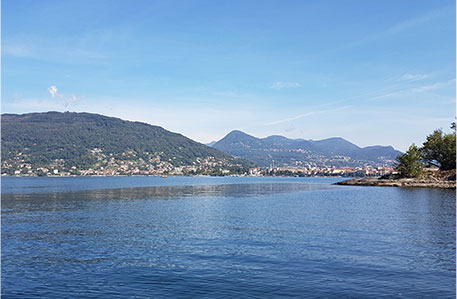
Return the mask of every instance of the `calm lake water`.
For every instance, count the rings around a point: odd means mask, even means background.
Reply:
[[[456,199],[454,190],[340,186],[330,184],[341,179],[329,178],[274,178],[138,177],[85,177],[81,178],[2,178],[2,295],[6,298],[26,298],[41,297],[64,298],[192,297],[197,298],[360,297],[455,298],[456,270]]]

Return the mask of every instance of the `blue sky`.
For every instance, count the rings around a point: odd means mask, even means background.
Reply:
[[[214,1],[114,1],[44,1],[2,0],[2,113],[23,113],[41,111],[86,111],[159,125],[204,143],[219,139],[233,129],[238,129],[259,137],[277,134],[292,138],[321,139],[336,136],[343,137],[361,146],[381,144],[404,150],[412,143],[420,144],[436,128],[448,129],[456,114],[456,1]]]

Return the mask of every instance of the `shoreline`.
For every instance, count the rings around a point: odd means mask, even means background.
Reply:
[[[456,180],[449,180],[425,177],[427,178],[400,178],[394,179],[370,177],[361,178],[356,176],[355,178],[351,178],[331,184],[333,185],[348,186],[364,186],[387,187],[427,188],[456,189]],[[2,175],[1,178],[67,178],[90,177],[155,177],[159,178],[178,177],[296,177],[294,176],[261,176],[239,175],[227,175],[223,176],[207,175],[169,175],[169,176],[153,175],[76,175],[58,176],[60,175],[48,176],[6,175]],[[340,176],[306,176],[310,177],[345,178]]]
[[[411,178],[391,179],[369,178],[354,178],[336,183],[333,185],[364,186],[394,187],[429,188],[452,189],[456,189],[456,180],[441,180],[426,178]]]
[[[301,176],[293,175],[289,176],[285,175],[250,175],[242,174],[220,175],[165,175],[167,176],[150,174],[146,175],[140,174],[141,175],[133,174],[131,175],[49,175],[45,176],[29,175],[1,175],[2,178],[6,177],[10,178],[14,177],[15,178],[45,178],[45,177],[49,178],[53,178],[66,177],[64,178],[73,177],[160,177],[164,178],[169,177],[287,177],[294,178],[301,177],[299,178],[313,177],[317,177],[340,178],[350,178],[346,176],[324,176],[314,175],[299,177]]]

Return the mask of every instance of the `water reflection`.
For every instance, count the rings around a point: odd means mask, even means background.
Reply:
[[[163,178],[151,176],[134,176],[128,177],[1,177],[1,190],[2,194],[11,193],[35,193],[74,192],[88,190],[143,187],[162,186],[184,186],[207,185],[236,184],[277,183],[296,183],[329,184],[342,180],[342,178],[316,177],[312,178],[276,177],[187,177],[183,176]]]
[[[330,185],[317,184],[283,183],[259,183],[255,184],[232,184],[210,185],[180,186],[163,186],[111,189],[95,190],[72,192],[2,194],[2,207],[3,213],[29,211],[33,206],[48,209],[53,209],[59,207],[65,207],[65,203],[81,204],[86,205],[87,201],[100,200],[121,200],[175,199],[184,198],[193,196],[202,197],[224,197],[228,196],[237,198],[249,196],[268,195],[298,191],[326,190],[336,188]]]

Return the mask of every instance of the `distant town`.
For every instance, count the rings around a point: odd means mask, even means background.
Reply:
[[[374,166],[368,165],[361,167],[337,167],[332,165],[321,167],[314,166],[302,167],[293,167],[289,166],[283,167],[245,167],[225,161],[211,157],[203,158],[198,158],[190,165],[177,166],[172,163],[172,159],[165,161],[161,160],[160,155],[154,154],[149,154],[144,158],[140,157],[133,151],[127,151],[117,156],[110,154],[104,154],[98,147],[90,150],[91,155],[98,161],[90,167],[83,169],[79,168],[75,165],[70,165],[63,159],[57,159],[45,166],[35,166],[29,162],[26,154],[20,153],[13,159],[2,161],[2,176],[118,176],[186,176],[201,175],[224,176],[296,176],[300,177],[309,176],[332,176],[355,177],[375,177],[395,173],[394,168],[385,166]]]
[[[397,173],[393,167],[375,167],[368,165],[363,167],[314,167],[306,168],[284,167],[255,168],[249,168],[249,176],[331,176],[354,177],[374,177]]]

